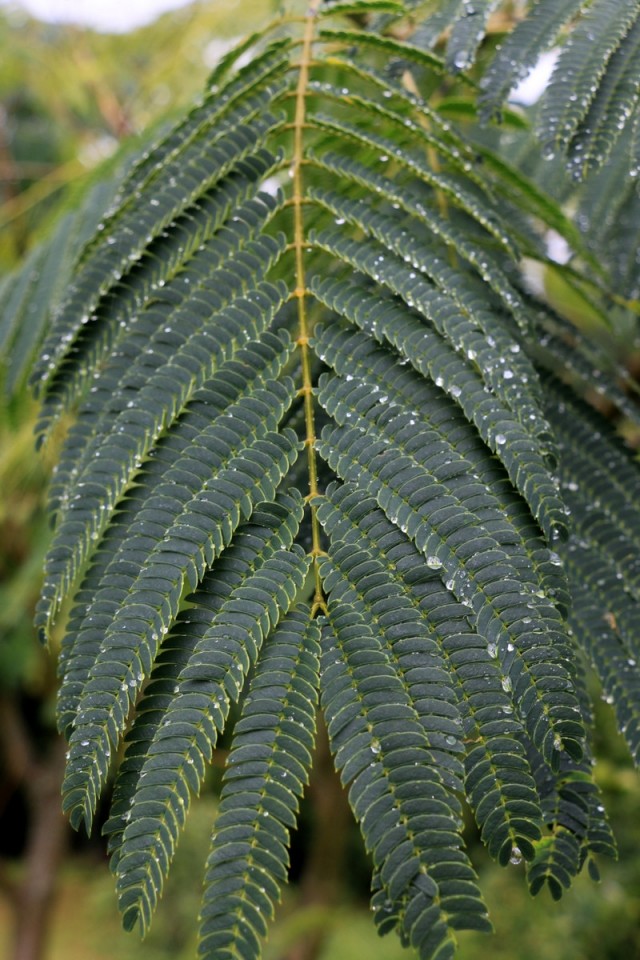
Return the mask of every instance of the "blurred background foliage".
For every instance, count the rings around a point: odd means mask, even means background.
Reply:
[[[137,135],[162,116],[165,120],[195,97],[229,40],[262,20],[277,7],[274,0],[229,0],[196,3],[161,17],[149,27],[127,34],[103,34],[78,27],[44,24],[31,19],[17,8],[0,8],[0,269],[9,269],[48,226],[64,202],[77,195],[101,161],[113,154],[119,143]]]
[[[34,403],[24,388],[0,405],[0,836],[0,956],[18,960],[167,960],[193,957],[201,864],[215,813],[218,773],[215,766],[200,802],[195,804],[153,929],[144,944],[121,931],[102,839],[71,836],[59,813],[59,787],[63,757],[53,720],[56,682],[54,658],[38,646],[31,623],[49,531],[45,513],[46,487],[56,443],[38,456],[33,449]],[[196,96],[228,41],[277,11],[277,0],[211,0],[183,8],[130,35],[107,35],[73,27],[44,25],[0,6],[0,281],[91,188],[116,168],[121,154],[136,151],[138,135],[151,124],[162,124]],[[533,901],[517,876],[522,867],[499,868],[487,859],[470,821],[467,841],[480,872],[497,935],[491,940],[468,932],[460,936],[460,960],[479,960],[489,954],[499,960],[633,960],[640,955],[640,784],[616,731],[611,709],[602,702],[598,708],[597,773],[618,838],[620,862],[605,865],[599,886],[582,876],[561,904],[551,906],[545,894]],[[394,938],[379,940],[368,912],[368,864],[325,749],[321,743],[316,772],[305,801],[292,858],[292,881],[265,953],[265,960],[398,960],[407,955]],[[617,338],[621,360],[639,370],[638,353],[630,350],[624,314],[606,331],[581,294],[562,285],[550,267],[536,279],[548,296],[593,334]],[[450,110],[469,122],[468,135],[493,147],[500,135],[511,160],[533,177],[539,176],[539,159],[517,114],[504,133],[478,131],[463,102],[450,97]],[[561,199],[568,188],[557,171],[552,190]],[[216,762],[224,760],[224,742]]]

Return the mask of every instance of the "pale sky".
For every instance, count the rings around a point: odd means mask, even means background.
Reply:
[[[34,17],[45,21],[71,22],[88,26],[107,32],[124,32],[146,24],[165,12],[185,6],[191,0],[0,0],[0,4],[6,7],[22,8]]]

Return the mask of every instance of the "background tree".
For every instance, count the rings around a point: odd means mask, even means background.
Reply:
[[[240,700],[206,878],[201,933],[205,956],[254,955],[286,872],[285,846],[311,759],[318,684],[332,751],[374,863],[373,907],[381,932],[394,928],[425,957],[451,955],[456,928],[488,928],[486,910],[462,844],[460,794],[465,793],[488,851],[500,864],[526,862],[530,888],[559,896],[582,866],[615,849],[592,772],[585,731],[592,719],[582,657],[594,663],[633,755],[637,757],[637,467],[606,422],[584,403],[595,395],[635,430],[637,388],[607,338],[582,334],[569,318],[579,311],[618,330],[623,344],[635,326],[635,257],[597,257],[591,226],[607,189],[623,195],[618,211],[633,209],[632,117],[636,106],[635,35],[638,4],[595,2],[572,27],[540,115],[546,166],[520,115],[508,113],[506,138],[486,126],[525,66],[566,27],[555,6],[542,0],[517,24],[501,9],[498,29],[514,28],[491,60],[493,4],[328,4],[276,22],[220,62],[203,101],[131,169],[97,235],[80,256],[35,373],[43,389],[42,434],[67,408],[80,407],[64,448],[51,498],[58,517],[38,620],[45,633],[66,597],[76,593],[64,639],[59,721],[70,742],[65,801],[73,822],[90,824],[135,701],[129,745],[117,773],[108,832],[125,925],[148,924],[190,803],[234,701]],[[477,64],[487,92],[478,99],[468,75],[487,26],[489,66]],[[565,240],[570,260],[560,268],[545,248],[551,229]],[[567,218],[572,179],[586,179],[575,220]],[[29,312],[48,323],[38,282],[29,290]],[[554,279],[547,300],[530,288],[536,275]],[[620,241],[620,217],[604,223],[613,250]],[[4,292],[16,303],[25,273],[9,279]],[[443,62],[428,50],[449,25]],[[534,181],[551,177],[555,203]],[[20,328],[9,310],[6,340]]]

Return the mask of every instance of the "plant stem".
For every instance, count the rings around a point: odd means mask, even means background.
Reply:
[[[312,552],[315,574],[314,613],[326,608],[317,559],[324,552],[321,548],[321,530],[313,500],[318,494],[318,476],[315,446],[315,420],[309,339],[311,330],[307,309],[307,290],[304,257],[306,247],[304,225],[304,198],[303,181],[304,137],[307,90],[315,29],[315,16],[320,0],[314,0],[309,8],[305,23],[297,87],[294,126],[294,145],[291,172],[293,187],[294,243],[296,270],[296,284],[295,295],[298,301],[298,329],[297,344],[300,350],[302,377],[302,385],[300,393],[303,397],[305,416],[305,445],[307,450],[312,537]]]

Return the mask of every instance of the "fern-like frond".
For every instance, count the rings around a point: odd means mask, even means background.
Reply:
[[[192,655],[196,645],[224,604],[238,588],[247,584],[278,551],[290,551],[303,516],[303,505],[300,497],[279,494],[273,503],[259,505],[249,522],[241,525],[232,544],[216,562],[199,589],[189,600],[189,605],[181,614],[163,644],[147,684],[137,705],[136,716],[131,729],[127,735],[127,750],[116,777],[110,817],[104,829],[109,836],[109,852],[112,857],[112,869],[116,872],[122,845],[122,835],[130,818],[130,810],[137,789],[140,785],[140,771],[150,746],[164,722],[165,712],[174,699],[176,678]]]
[[[638,87],[638,6],[635,0],[595,0],[591,3],[579,0],[557,3],[553,0],[536,0],[504,39],[481,78],[483,115],[485,120],[499,115],[504,102],[517,83],[535,66],[541,54],[556,41],[560,47],[552,78],[542,98],[539,127],[544,152],[548,158],[559,152],[566,160],[568,170],[576,180],[588,179],[589,174],[603,167],[615,146],[636,122],[640,94]],[[634,167],[633,157],[627,156],[625,178]]]
[[[244,957],[260,958],[259,937],[265,936],[283,885],[287,877],[289,836],[296,823],[296,814],[311,763],[315,729],[315,710],[318,700],[320,635],[317,624],[309,619],[310,608],[297,608],[279,625],[267,643],[249,687],[241,716],[235,727],[207,867],[201,915],[200,956],[214,960],[224,951],[238,950]]]
[[[421,119],[421,129],[419,136],[439,150],[445,148],[448,157],[453,156],[464,159],[464,172],[473,176],[475,163],[477,158],[472,148],[466,140],[444,116],[441,108],[435,109],[431,104],[416,93],[394,73],[354,58],[344,51],[338,52],[332,50],[326,59],[333,65],[339,66],[346,71],[349,76],[363,79],[372,84],[374,89],[380,91],[388,109],[391,105],[397,111],[403,110],[408,118],[417,117]]]
[[[474,60],[479,46],[484,36],[488,19],[493,10],[498,6],[498,0],[463,0],[462,6],[457,18],[453,23],[447,45],[446,64],[451,73],[470,67]]]
[[[161,368],[172,356],[172,346],[177,345],[176,336],[183,339],[183,349],[198,343],[197,335],[208,332],[206,305],[208,297],[212,306],[228,307],[247,285],[245,277],[237,281],[229,270],[230,261],[238,257],[245,258],[255,243],[255,233],[273,212],[269,197],[248,199],[256,190],[256,178],[267,173],[273,161],[268,155],[260,155],[245,171],[239,172],[216,193],[213,202],[201,205],[201,214],[194,223],[195,211],[184,225],[202,223],[206,231],[199,235],[200,247],[194,255],[189,274],[183,271],[178,278],[175,273],[180,264],[171,259],[165,263],[158,250],[144,259],[144,267],[130,277],[117,305],[117,333],[102,377],[92,387],[67,440],[51,493],[51,505],[56,510],[65,496],[65,488],[93,458],[95,451],[112,426],[113,419],[131,399],[154,367]],[[185,306],[194,294],[198,294],[198,310],[185,315]],[[210,270],[217,270],[218,286],[205,283]],[[232,209],[237,219],[229,223],[228,218]]]
[[[337,14],[357,14],[370,16],[386,14],[400,16],[406,14],[406,4],[398,0],[329,0],[316,12],[319,19],[331,17]]]
[[[546,884],[554,900],[560,899],[564,890],[569,888],[588,857],[591,864],[594,852],[616,857],[616,849],[611,828],[606,819],[599,789],[594,782],[590,760],[578,762],[565,758],[556,777],[551,780],[545,767],[538,762],[534,752],[530,755],[542,802],[543,814],[551,832],[536,845],[536,855],[527,866],[527,877],[531,893],[535,896]]]
[[[578,176],[582,175],[581,156],[585,144],[580,142],[579,125],[583,122],[589,136],[598,137],[602,126],[609,131],[608,139],[617,136],[615,116],[620,120],[620,109],[626,112],[625,98],[627,94],[620,88],[616,94],[610,95],[608,87],[616,86],[619,70],[624,74],[625,55],[620,51],[640,13],[636,0],[594,0],[570,35],[559,56],[543,105],[540,121],[541,133],[547,152],[552,154],[557,149],[568,150],[577,136],[576,157],[571,165]],[[607,121],[598,120],[596,115],[604,109],[609,116]],[[628,49],[632,57],[636,42],[631,38]],[[594,104],[594,118],[589,119],[589,112]],[[593,119],[597,121],[595,130],[590,126]],[[606,84],[600,93],[601,81]],[[608,113],[612,107],[613,117]]]
[[[527,500],[548,536],[555,539],[564,527],[565,514],[544,461],[547,449],[536,449],[537,443],[528,430],[520,424],[499,397],[486,388],[475,364],[478,354],[491,354],[493,348],[467,324],[454,304],[445,300],[396,259],[386,258],[374,249],[373,255],[361,257],[353,244],[354,264],[361,266],[374,276],[387,275],[389,284],[404,291],[408,305],[428,315],[435,325],[440,318],[436,311],[440,306],[443,323],[455,322],[463,329],[457,335],[459,351],[465,354],[464,359],[448,344],[411,314],[400,308],[392,301],[381,301],[364,287],[355,287],[353,282],[321,282],[313,287],[314,293],[337,312],[363,326],[366,332],[390,342],[417,371],[431,378],[437,388],[447,394],[461,407],[492,451],[501,458],[514,483]],[[505,379],[504,373],[513,374],[504,355],[499,358],[493,354],[493,368],[508,391],[515,374]],[[530,412],[527,426],[540,423],[538,416]],[[378,384],[378,391],[384,396],[383,384]],[[516,389],[520,391],[522,379]]]
[[[450,789],[461,791],[463,770],[459,755],[464,751],[462,743],[462,725],[450,679],[447,675],[441,653],[428,631],[422,617],[382,562],[367,548],[332,538],[329,556],[348,584],[353,603],[378,627],[379,633],[387,639],[389,659],[404,682],[417,718],[425,730],[434,765],[440,769],[442,777]]]
[[[560,232],[577,256],[560,272],[602,318],[608,309],[607,265],[575,219],[488,132],[463,126],[478,119],[476,82],[458,69],[472,62],[495,2],[432,4],[422,25],[420,5],[371,0],[313,2],[303,17],[284,17],[234,47],[211,75],[203,100],[133,165],[58,301],[34,380],[43,399],[39,432],[45,438],[62,413],[74,414],[49,499],[56,523],[36,622],[45,636],[70,601],[62,651],[58,722],[70,742],[64,803],[73,823],[90,825],[112,770],[116,778],[106,831],[125,925],[148,928],[190,807],[236,702],[238,713],[205,880],[200,953],[209,960],[256,958],[289,866],[287,848],[311,761],[318,701],[326,717],[331,749],[374,865],[372,904],[380,931],[393,929],[426,960],[453,956],[455,929],[490,929],[474,872],[463,846],[461,799],[467,798],[488,851],[502,865],[525,857],[532,891],[547,885],[556,896],[594,855],[615,850],[593,779],[586,730],[591,722],[583,657],[594,662],[636,758],[640,741],[637,683],[640,515],[633,499],[638,467],[576,396],[594,386],[634,423],[640,421],[630,379],[600,346],[530,294],[522,254],[547,265],[546,230]],[[635,4],[620,3],[589,50],[584,33],[609,11],[610,0],[593,0],[563,57],[568,77],[552,84],[553,140],[594,157],[610,147],[612,120],[634,106]],[[582,4],[538,1],[493,59],[494,106]],[[6,282],[5,343],[50,283],[54,260],[37,286],[23,275]],[[451,24],[445,60],[432,51],[433,30]],[[602,210],[591,195],[581,206],[586,218]],[[612,207],[608,232],[630,202]],[[639,282],[627,257],[620,272]]]
[[[240,296],[217,316],[218,323],[203,330],[195,313],[196,332],[184,342],[184,333],[173,335],[172,327],[163,327],[159,335],[157,355],[151,345],[143,348],[143,358],[151,354],[151,370],[142,368],[147,380],[141,384],[133,369],[133,382],[125,387],[118,415],[105,423],[106,435],[98,435],[92,447],[93,457],[87,461],[84,470],[71,468],[74,490],[78,491],[66,504],[53,541],[46,570],[46,584],[43,594],[47,602],[41,605],[37,623],[45,629],[56,611],[63,593],[76,578],[90,556],[92,547],[105,529],[120,497],[130,484],[144,457],[160,435],[185,408],[189,398],[199,401],[198,389],[203,388],[203,402],[207,403],[207,380],[220,364],[261,330],[282,303],[284,291],[260,284],[250,297]],[[218,432],[226,430],[225,419],[236,417],[242,422],[243,412],[234,408],[234,380],[222,398],[228,398],[229,412],[219,401],[210,412],[219,417]],[[103,458],[112,459],[119,464],[118,474],[108,473],[102,467]],[[88,525],[87,533],[79,542],[76,537],[79,522]],[[288,350],[280,348],[280,362],[286,362]],[[183,341],[184,349],[175,351],[176,341]],[[287,394],[274,384],[280,393],[280,404]],[[209,444],[214,442],[212,435],[203,441]],[[239,450],[237,442],[228,455]],[[284,411],[282,407],[275,422],[279,421]],[[226,377],[221,376],[223,392]],[[210,385],[215,392],[218,383]]]
[[[399,905],[400,923],[409,942],[424,956],[452,956],[454,947],[449,929],[450,925],[489,929],[485,908],[479,896],[470,864],[460,857],[460,810],[457,799],[443,787],[431,764],[424,730],[414,717],[405,690],[359,603],[353,604],[353,592],[329,561],[322,561],[329,598],[329,614],[321,662],[322,702],[328,723],[328,732],[343,784],[350,784],[349,799],[390,902]],[[445,898],[428,870],[435,858],[441,863],[456,862],[459,892]],[[416,798],[416,781],[425,785]]]
[[[263,144],[267,134],[282,123],[282,118],[270,117],[265,108],[275,93],[267,84],[274,72],[282,72],[287,62],[283,55],[271,54],[264,63],[253,64],[248,76],[238,81],[224,98],[211,95],[206,119],[181,140],[177,149],[169,142],[169,153],[145,180],[145,187],[153,193],[142,220],[137,205],[128,200],[104,223],[99,240],[87,251],[67,299],[60,309],[45,349],[48,366],[36,368],[35,376],[51,381],[43,408],[42,429],[61,404],[68,402],[68,392],[82,382],[84,361],[89,350],[95,359],[100,359],[121,319],[108,306],[119,299],[107,296],[141,260],[146,249],[154,243],[165,247],[164,255],[172,256],[175,268],[202,243],[199,233],[189,229],[190,243],[180,228],[163,237],[167,227],[234,171],[237,166]],[[211,130],[215,131],[204,146],[203,135]],[[99,319],[94,313],[101,307]]]
[[[619,215],[606,234],[601,234],[605,257],[611,273],[612,281],[625,297],[633,300],[640,296],[640,275],[636,254],[639,238],[638,230],[640,205],[640,194],[632,180],[630,188],[626,191],[620,209]],[[594,234],[598,235],[600,231],[596,229]],[[636,154],[640,157],[640,149]]]
[[[459,13],[463,0],[440,0],[427,14],[422,16],[413,34],[413,42],[428,49],[433,49]],[[413,2],[411,6],[417,6]]]
[[[608,158],[607,162],[601,170],[593,171],[581,188],[578,198],[579,207],[577,219],[586,238],[607,266],[613,266],[608,249],[601,246],[604,237],[611,238],[612,243],[618,232],[621,218],[626,205],[631,204],[632,196],[636,193],[634,181],[626,182],[632,150],[632,140],[631,131],[628,127],[621,133]],[[596,247],[596,236],[599,236],[600,245]]]
[[[511,201],[514,209],[537,219],[565,239],[571,249],[597,274],[602,276],[606,273],[600,261],[589,248],[580,231],[563,209],[538,187],[534,180],[526,176],[497,152],[479,144],[478,149],[486,166],[495,176],[500,194]]]
[[[17,390],[25,383],[49,325],[52,314],[62,298],[70,281],[75,262],[85,243],[93,236],[99,220],[112,197],[115,189],[115,179],[107,178],[92,189],[77,210],[66,215],[60,222],[51,236],[32,251],[21,266],[3,279],[1,290],[3,308],[0,314],[0,349],[6,377],[4,386],[9,395]]]
[[[144,931],[149,924],[189,806],[190,793],[198,793],[218,735],[224,727],[231,703],[238,700],[248,673],[256,662],[265,637],[293,602],[304,584],[308,563],[299,546],[290,551],[277,551],[233,589],[218,611],[195,622],[187,631],[193,648],[177,676],[170,700],[164,707],[164,719],[148,743],[130,806],[124,815],[128,822],[123,832],[115,866],[120,907],[127,929],[139,922]],[[205,580],[194,602],[206,602],[207,584]]]
[[[591,390],[608,402],[614,405],[631,423],[640,425],[640,406],[637,399],[638,389],[635,382],[623,365],[610,355],[609,351],[587,337],[572,324],[551,311],[540,312],[540,338],[531,350],[541,367],[550,371],[560,377],[570,376],[573,383],[584,394]]]
[[[481,102],[487,114],[497,114],[513,88],[535,65],[541,54],[551,46],[562,28],[584,5],[584,0],[563,0],[562,4],[554,0],[535,0],[527,14],[504,39],[498,49],[481,82],[482,92]]]
[[[400,40],[394,37],[373,32],[358,31],[341,28],[330,28],[324,27],[319,30],[319,37],[323,40],[344,45],[347,49],[354,46],[365,51],[382,52],[387,61],[391,58],[397,58],[401,62],[405,61],[428,69],[438,74],[443,74],[445,69],[443,61],[438,57],[422,47],[410,42]]]
[[[607,423],[560,387],[554,387],[557,400],[556,427],[562,447],[561,478],[572,513],[574,532],[563,552],[574,596],[571,620],[582,646],[598,673],[607,699],[615,704],[620,728],[637,762],[640,748],[640,711],[638,704],[640,645],[638,641],[640,626],[638,599],[640,595],[640,513],[635,495],[637,484],[635,463],[617,441]]]
[[[606,163],[598,170],[591,172],[579,192],[576,219],[590,247],[608,270],[612,286],[622,296],[630,300],[637,298],[640,290],[639,273],[636,258],[640,202],[640,195],[635,178],[629,176],[630,168],[633,173],[637,167],[637,159],[640,155],[637,137],[639,116],[637,112],[634,121],[627,124],[613,147]]]
[[[388,395],[375,394],[370,385],[336,378],[327,378],[321,385],[319,400],[341,426],[325,429],[318,450],[341,477],[370,489],[389,518],[413,539],[433,569],[442,569],[456,597],[474,610],[482,634],[499,647],[509,667],[508,687],[515,686],[521,711],[533,739],[551,763],[557,762],[557,749],[563,744],[572,752],[580,753],[581,726],[577,706],[568,692],[566,659],[560,633],[548,632],[535,621],[535,609],[544,593],[532,576],[531,593],[524,600],[520,586],[508,579],[509,556],[519,555],[518,538],[482,484],[474,485],[467,462],[429,428],[416,426],[414,411],[396,412]],[[546,647],[548,674],[539,677],[537,664]],[[526,577],[527,556],[524,550],[517,569],[520,577]],[[361,420],[361,427],[345,426],[350,419]]]
[[[475,267],[481,275],[504,300],[508,308],[517,318],[522,326],[526,328],[526,320],[522,317],[518,295],[497,265],[476,242],[472,243],[455,225],[437,214],[416,189],[391,182],[364,165],[347,156],[335,156],[331,153],[318,159],[319,165],[345,179],[353,181],[371,192],[380,194],[392,204],[396,203],[419,220],[424,222],[448,244],[458,249],[459,253]],[[505,227],[494,214],[485,210],[475,197],[460,190],[456,183],[445,179],[438,174],[432,175],[422,162],[416,162],[405,154],[394,158],[403,166],[425,182],[442,190],[483,226],[512,256],[516,256],[516,249]],[[385,164],[390,156],[383,144],[377,144],[378,149],[382,149]],[[375,146],[375,140],[363,140]]]
[[[133,696],[140,688],[157,653],[159,640],[175,617],[186,582],[195,587],[212,561],[228,544],[241,519],[248,519],[258,501],[272,499],[279,482],[299,453],[297,439],[288,429],[278,434],[269,429],[271,416],[282,416],[283,394],[259,391],[235,411],[234,407],[208,425],[167,473],[135,520],[131,537],[122,544],[112,563],[116,570],[123,555],[128,559],[126,602],[118,608],[85,685],[78,708],[87,723],[76,724],[71,741],[66,807],[89,822],[97,794],[93,787],[84,801],[84,786],[103,783],[108,770],[111,746],[116,743],[124,728]],[[106,568],[104,588],[109,591],[110,569]],[[84,618],[90,622],[91,606]]]
[[[435,571],[426,568],[422,557],[406,536],[389,521],[373,499],[351,484],[330,486],[317,514],[330,536],[352,546],[365,544],[370,551],[382,552],[387,578],[419,615],[414,631],[427,638],[413,651],[408,674],[415,677],[414,703],[428,736],[435,720],[430,716],[435,711],[433,678],[427,670],[433,658],[433,646],[443,654],[460,712],[466,748],[465,765],[465,790],[490,854],[505,864],[516,847],[529,857],[533,855],[532,841],[539,838],[542,819],[535,788],[519,741],[514,735],[523,732],[497,661],[498,649],[472,630],[468,608],[457,601]],[[457,790],[456,780],[447,775],[444,783]],[[447,767],[439,756],[440,771],[444,775]],[[390,632],[395,642],[396,628]]]
[[[380,151],[386,162],[392,160],[425,183],[437,189],[457,206],[480,224],[511,253],[515,252],[507,232],[497,219],[495,212],[486,210],[481,202],[466,187],[450,176],[437,172],[420,158],[409,154],[397,146],[392,138],[383,137],[374,133],[364,133],[355,126],[331,119],[321,115],[314,115],[314,123],[322,130],[331,131],[336,137],[351,140],[361,145]],[[416,126],[416,135],[418,139],[423,139],[419,126]],[[403,128],[412,127],[411,122],[404,121]],[[353,172],[357,172],[357,165],[352,164]]]
[[[628,119],[635,112],[640,96],[640,22],[636,19],[611,57],[606,72],[586,113],[570,142],[569,149],[569,163],[577,179],[584,179],[590,172],[606,163],[612,149]]]

